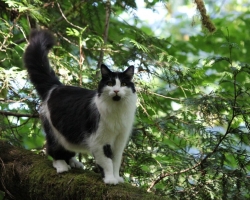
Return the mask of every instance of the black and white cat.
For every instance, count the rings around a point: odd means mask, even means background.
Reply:
[[[53,46],[55,41],[53,35],[45,30],[39,31],[35,30],[31,32],[29,43],[24,55],[24,62],[30,78],[42,100],[40,115],[43,127],[46,134],[46,148],[47,154],[53,158],[53,165],[59,173],[67,171],[72,167],[83,168],[83,164],[75,159],[75,153],[88,151],[92,153],[98,166],[102,169],[103,175],[103,179],[106,184],[116,184],[120,182],[124,182],[123,178],[119,175],[120,166],[123,152],[129,138],[132,129],[136,107],[137,95],[132,79],[134,74],[134,67],[130,66],[123,72],[112,72],[104,65],[101,66],[101,71],[102,77],[99,83],[97,90],[90,90],[78,87],[62,85],[49,63],[48,56],[48,52]]]

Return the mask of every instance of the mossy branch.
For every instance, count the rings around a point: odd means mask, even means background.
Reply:
[[[153,194],[147,193],[140,188],[134,187],[127,183],[116,185],[106,185],[104,184],[100,175],[93,172],[78,169],[73,169],[69,172],[60,174],[57,174],[55,169],[52,166],[52,162],[48,160],[46,156],[37,155],[33,152],[13,146],[4,141],[0,141],[0,191],[3,191],[8,199],[29,200],[33,199],[40,200],[54,200],[75,199],[79,200],[84,199],[84,200],[89,199],[93,200],[96,199],[120,199],[118,200],[127,199],[125,200],[132,199],[134,200],[139,199],[163,199],[165,198],[154,196]]]
[[[215,32],[216,31],[216,27],[215,26],[212,22],[209,16],[207,15],[205,6],[203,0],[197,0],[193,1],[195,2],[197,6],[197,10],[200,12],[202,25],[211,33]]]

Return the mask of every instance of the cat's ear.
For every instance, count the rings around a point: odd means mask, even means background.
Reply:
[[[102,64],[101,67],[101,73],[103,77],[108,76],[111,72],[106,65]]]
[[[123,73],[129,77],[130,79],[131,80],[132,80],[134,73],[134,66],[132,65],[128,67]]]

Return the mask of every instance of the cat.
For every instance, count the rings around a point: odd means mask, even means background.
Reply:
[[[124,72],[113,72],[104,64],[101,65],[101,79],[96,90],[91,90],[73,86],[68,86],[61,83],[53,70],[50,66],[48,55],[55,43],[55,39],[52,33],[46,30],[33,30],[30,34],[29,44],[26,49],[24,55],[24,64],[28,72],[29,77],[42,101],[40,111],[40,116],[42,124],[46,137],[46,151],[53,159],[53,167],[60,173],[68,171],[72,167],[79,168],[83,168],[83,164],[75,158],[76,153],[89,151],[94,157],[96,163],[101,169],[104,183],[109,184],[117,184],[125,181],[119,174],[123,151],[127,143],[132,130],[136,108],[137,96],[134,83],[132,81],[134,74],[134,66],[129,66]]]

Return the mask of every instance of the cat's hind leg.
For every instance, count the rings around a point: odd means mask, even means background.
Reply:
[[[72,157],[71,159],[70,157],[69,164],[70,166],[74,168],[82,168],[85,166],[74,157]]]
[[[53,131],[50,126],[48,120],[45,118],[42,119],[42,120],[45,133],[46,133],[46,150],[47,154],[51,156],[53,159],[53,167],[56,168],[58,174],[59,173],[65,172],[72,168],[73,167],[79,168],[83,168],[83,164],[76,160],[74,156],[75,156],[75,153],[67,150],[60,144],[58,142],[54,135]]]
[[[60,160],[62,159],[55,160],[54,158],[53,163],[53,167],[57,169],[57,173],[61,173],[67,171],[72,168],[82,168],[84,167],[82,163],[78,161],[77,161],[75,157],[71,157],[68,162],[68,164],[66,160]]]
[[[71,157],[70,159],[54,159],[53,162],[53,166],[55,169],[56,167],[57,173],[61,173],[67,171],[72,168],[79,168],[83,169],[84,165],[81,162],[77,161],[75,157]]]
[[[67,171],[72,168],[83,168],[83,164],[76,159],[75,157],[75,153],[67,150],[59,144],[57,143],[56,145],[55,143],[52,145],[48,145],[49,143],[47,139],[47,154],[50,155],[53,159],[53,167],[56,168],[57,172],[57,173],[61,173]]]
[[[59,173],[65,172],[71,169],[71,166],[74,167],[73,164],[72,159],[74,158],[75,154],[76,153],[68,151],[62,147],[59,143],[55,142],[51,143],[52,142],[48,139],[48,135],[47,137],[46,150],[48,155],[50,155],[53,159],[53,167],[56,168],[58,174]]]
[[[68,171],[68,170],[72,168],[64,161],[66,160],[53,160],[53,167],[56,168],[58,174],[59,173],[60,173]]]

